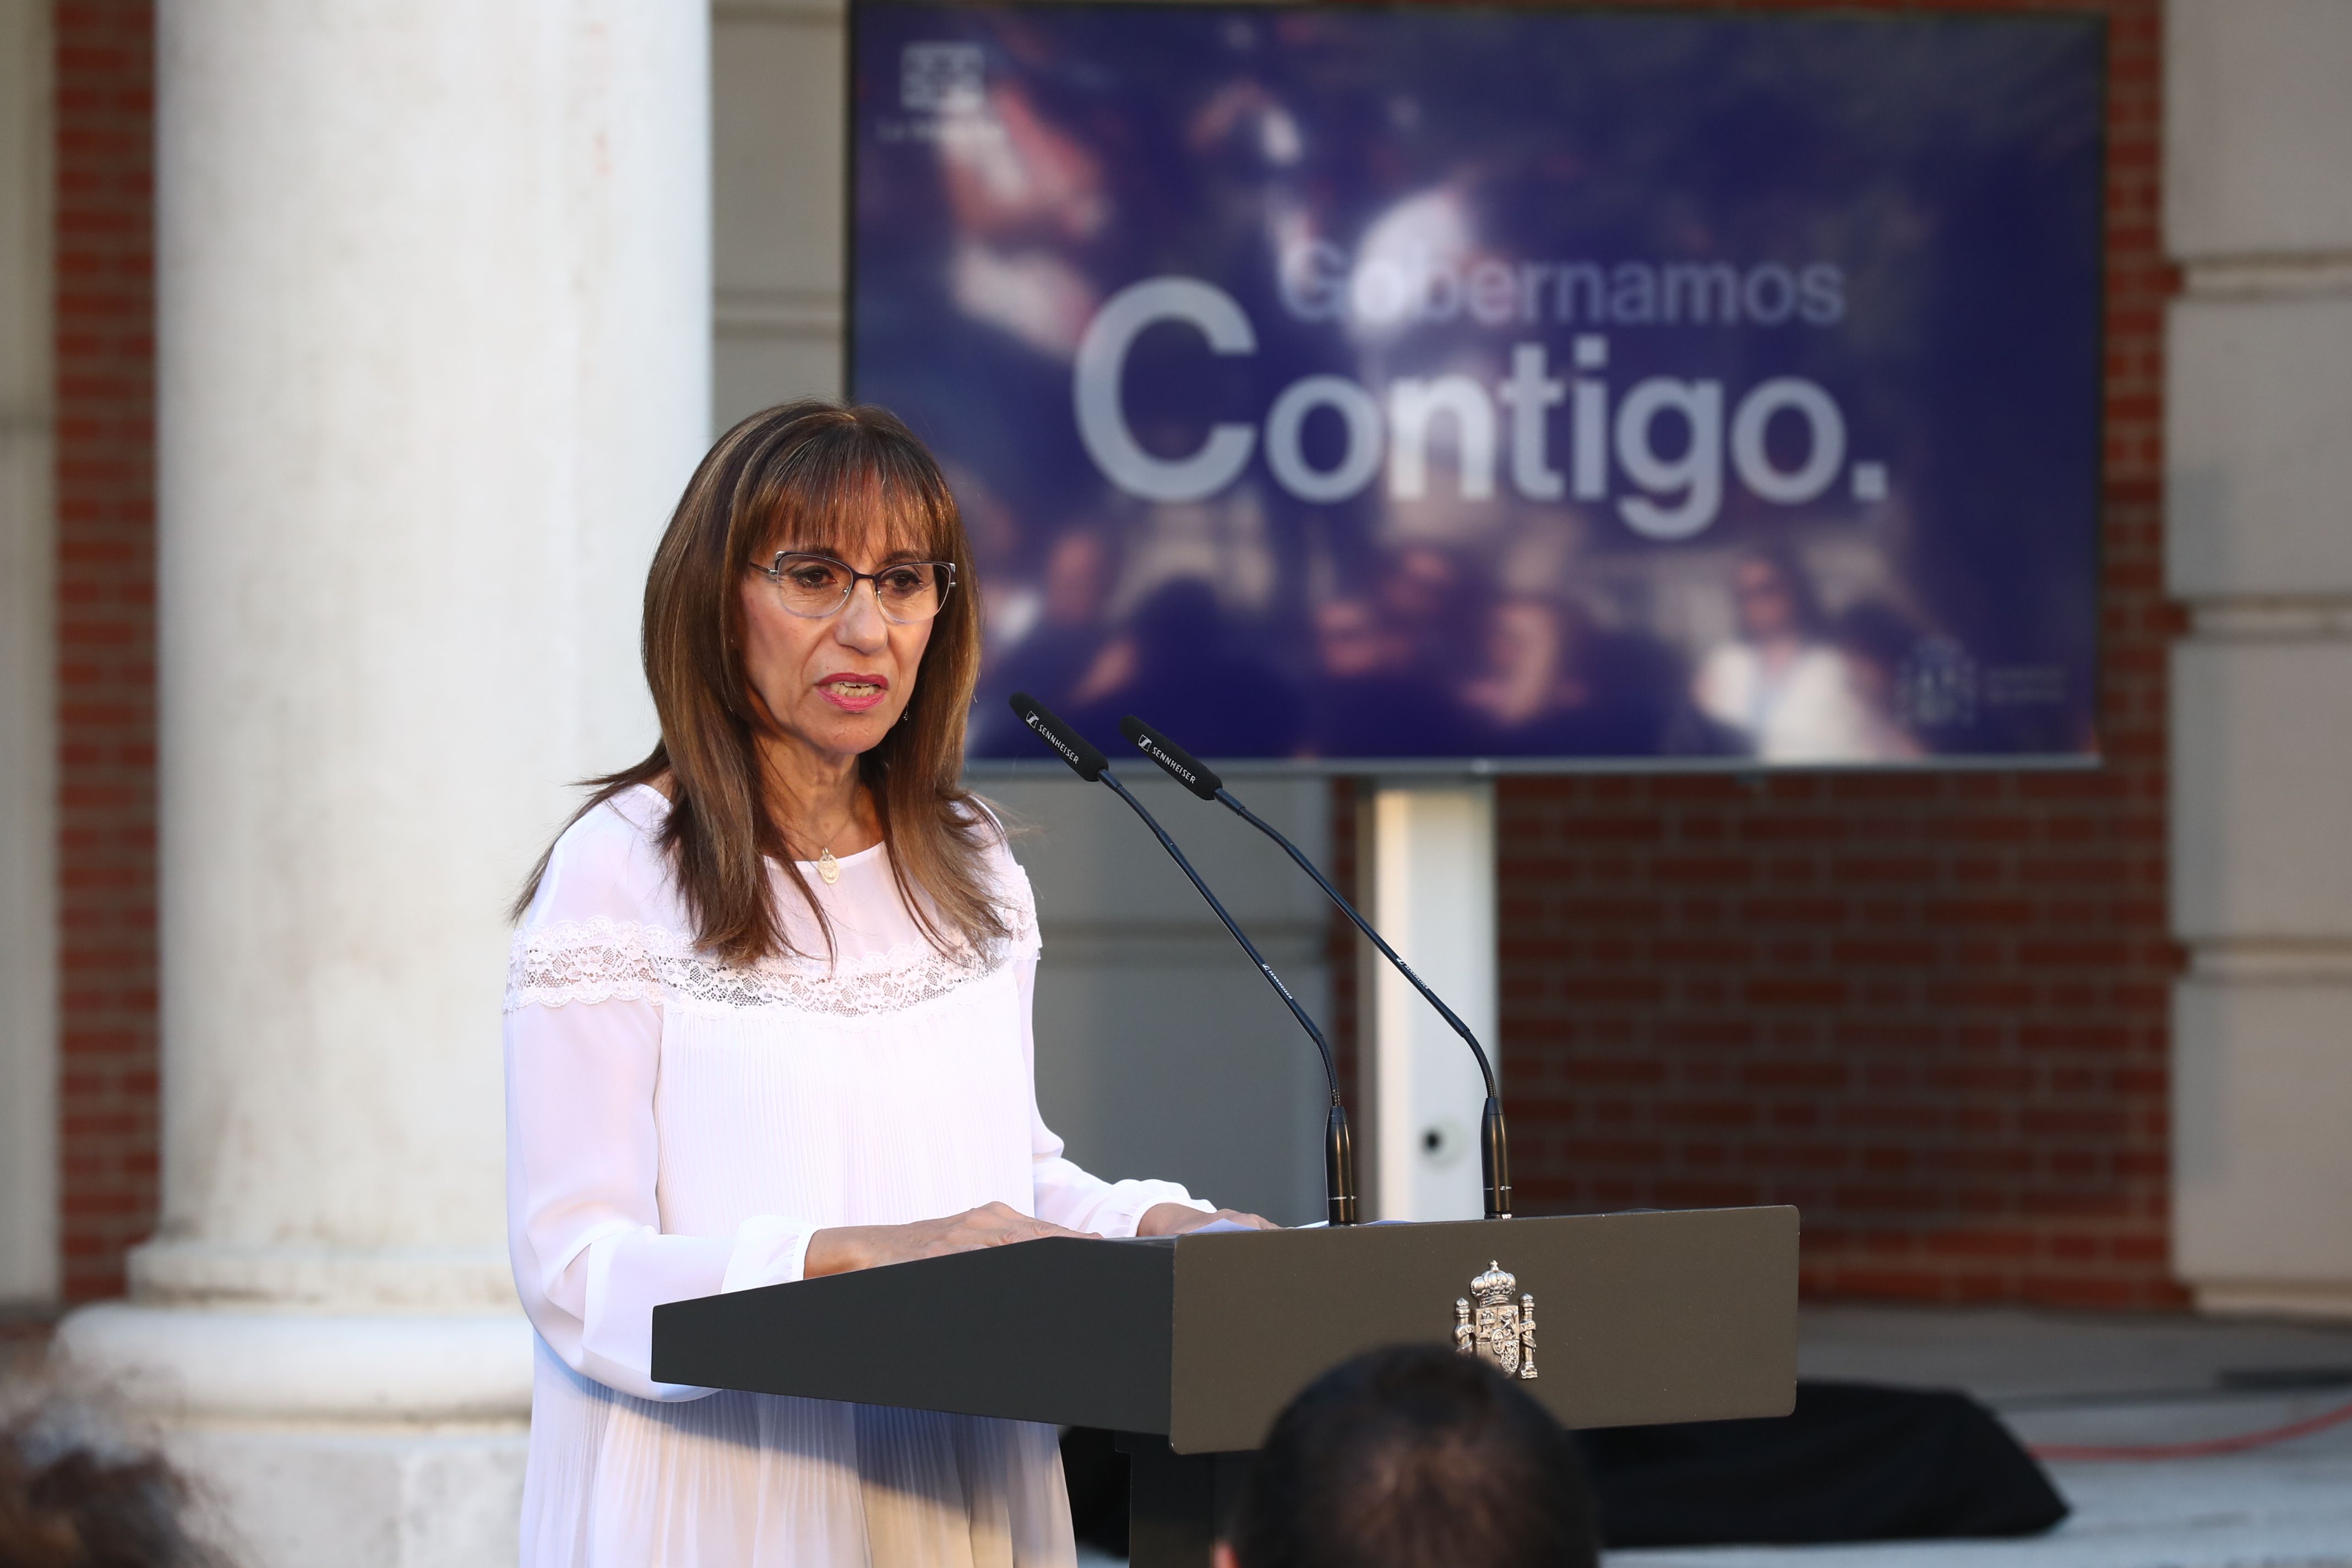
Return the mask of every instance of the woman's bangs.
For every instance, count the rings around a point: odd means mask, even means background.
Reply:
[[[770,521],[752,558],[762,561],[782,551],[805,551],[851,562],[872,546],[877,559],[954,560],[953,503],[937,488],[938,480],[897,452],[835,448],[830,452],[810,451],[780,478],[764,510]]]

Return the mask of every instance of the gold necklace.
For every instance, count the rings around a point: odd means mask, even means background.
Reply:
[[[827,842],[821,844],[819,855],[814,863],[821,877],[827,885],[836,884],[841,874],[840,866],[829,846],[830,835],[826,835]],[[844,828],[855,820],[855,801],[853,796],[849,816],[842,825]]]

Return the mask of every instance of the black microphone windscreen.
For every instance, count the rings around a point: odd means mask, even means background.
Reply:
[[[1089,782],[1098,782],[1108,762],[1103,753],[1025,692],[1014,692],[1010,699],[1010,708],[1024,725],[1035,733],[1080,776]]]
[[[1223,785],[1219,776],[1204,763],[1139,718],[1129,715],[1121,721],[1121,732],[1154,763],[1203,801],[1213,801]]]

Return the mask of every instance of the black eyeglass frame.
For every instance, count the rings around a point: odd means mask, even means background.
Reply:
[[[952,561],[898,561],[887,563],[876,573],[860,573],[845,562],[814,552],[785,551],[777,552],[771,564],[750,562],[750,568],[781,588],[783,582],[783,563],[788,559],[801,559],[837,567],[851,578],[839,601],[830,609],[814,615],[783,605],[785,611],[801,618],[825,619],[840,613],[848,604],[859,582],[874,583],[877,609],[892,625],[912,625],[938,617],[958,581],[956,567]],[[879,591],[879,577],[885,573],[910,566],[928,566],[941,574],[938,605],[929,616],[903,620],[892,616]]]

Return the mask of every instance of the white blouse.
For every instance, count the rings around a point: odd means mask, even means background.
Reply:
[[[639,786],[592,811],[563,835],[512,946],[506,1021],[509,1247],[518,1288],[539,1340],[520,1558],[527,1568],[740,1568],[881,1563],[908,1568],[1071,1564],[1076,1552],[1052,1426],[657,1384],[649,1377],[651,1310],[656,1304],[799,1279],[810,1235],[820,1227],[901,1223],[957,1213],[993,1200],[1076,1230],[1130,1236],[1145,1210],[1163,1201],[1198,1205],[1174,1183],[1097,1180],[1069,1162],[1035,1111],[1031,1007],[1039,943],[1028,880],[1000,841],[988,859],[1015,933],[998,952],[942,956],[922,939],[879,847],[842,859],[836,885],[801,867],[831,919],[836,960],[790,887],[776,889],[788,935],[808,958],[733,966],[700,952],[656,837],[667,808],[659,792]]]

